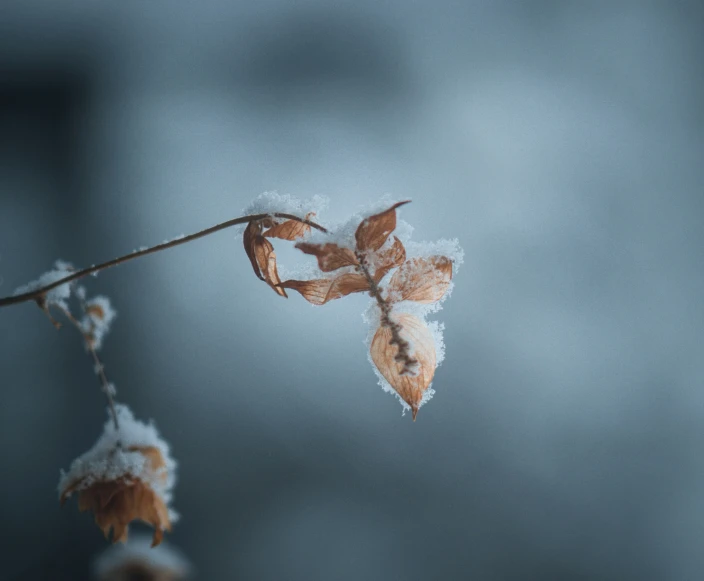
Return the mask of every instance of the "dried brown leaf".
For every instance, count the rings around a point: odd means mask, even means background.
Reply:
[[[152,525],[154,529],[152,547],[162,542],[164,531],[171,531],[171,525],[166,505],[160,496],[143,480],[129,473],[115,479],[95,481],[84,487],[85,478],[78,479],[63,490],[60,498],[62,505],[73,492],[79,491],[78,507],[81,512],[90,510],[94,513],[95,521],[107,539],[112,529],[112,542],[126,542],[129,522],[138,519]],[[166,479],[165,463],[160,451],[154,447],[132,447],[127,450],[141,453],[147,460],[152,471],[160,478]]]
[[[374,261],[376,268],[373,275],[374,282],[378,284],[390,270],[403,264],[406,258],[406,253],[405,248],[399,239],[394,236],[394,241],[391,247],[375,254]]]
[[[397,361],[398,347],[391,343],[392,335],[391,329],[382,325],[375,334],[370,347],[370,353],[375,366],[392,387],[411,408],[414,420],[415,420],[423,395],[429,386],[433,378],[436,366],[436,354],[433,336],[426,324],[416,316],[404,313],[392,314],[392,320],[401,327],[400,336],[412,346],[411,354],[418,364],[416,369],[417,375],[404,374],[404,362]]]
[[[311,231],[311,227],[303,222],[295,220],[287,220],[279,224],[274,225],[262,234],[265,236],[270,237],[279,238],[291,241],[302,237]],[[312,212],[305,215],[305,220],[309,220],[316,214]]]
[[[274,291],[281,296],[287,297],[285,290],[279,286],[280,280],[277,269],[276,256],[272,245],[263,235],[256,235],[253,245],[256,261],[263,278]]]
[[[243,234],[243,243],[245,251],[250,261],[256,276],[261,280],[264,280],[255,253],[257,235],[260,236],[262,228],[261,223],[257,221],[252,221],[247,226]]]
[[[452,277],[452,263],[450,259],[444,256],[437,255],[426,258],[413,258],[403,264],[393,275],[387,289],[390,302],[397,302],[403,300],[409,300],[425,304],[436,302],[443,296],[449,287]]]
[[[355,234],[356,244],[357,250],[363,253],[370,251],[377,251],[386,241],[388,237],[396,228],[396,209],[401,206],[411,201],[404,201],[395,204],[383,212],[370,216],[361,222],[358,227]]]
[[[295,246],[304,253],[316,256],[318,260],[318,265],[321,271],[326,272],[330,272],[346,266],[356,266],[358,262],[353,251],[347,248],[341,247],[333,243],[317,244],[299,242]]]
[[[346,273],[333,278],[309,280],[289,280],[281,283],[281,286],[293,289],[297,291],[307,300],[311,303],[317,305],[322,305],[332,300],[337,299],[352,293],[368,291],[370,287],[368,281],[363,275],[355,273]]]

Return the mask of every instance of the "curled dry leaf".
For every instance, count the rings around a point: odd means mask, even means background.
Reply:
[[[312,228],[307,224],[297,220],[287,220],[279,224],[274,224],[266,231],[262,234],[266,237],[280,238],[285,240],[292,241],[302,237],[309,233]],[[313,211],[304,216],[304,220],[310,220],[315,214]]]
[[[250,261],[256,276],[261,280],[265,280],[264,279],[260,271],[255,252],[255,244],[257,236],[261,235],[262,227],[261,223],[257,221],[253,221],[248,224],[244,231],[243,238],[243,243],[245,251]]]
[[[61,492],[60,499],[62,505],[73,492],[79,492],[79,508],[81,512],[89,510],[94,513],[96,523],[107,539],[112,529],[112,542],[124,542],[127,538],[129,522],[139,519],[155,527],[151,546],[156,546],[162,541],[164,532],[172,530],[168,510],[160,495],[156,493],[147,481],[128,472],[116,478],[107,480],[96,480],[92,477],[83,477],[71,483]],[[158,448],[150,446],[146,447],[129,447],[127,451],[140,453],[144,458],[150,474],[161,482],[166,482],[165,461]]]
[[[243,237],[243,242],[245,250],[257,277],[264,281],[278,294],[285,297],[287,296],[284,290],[279,286],[280,280],[277,269],[276,260],[276,255],[270,241],[261,234],[263,226],[268,224],[272,224],[270,220],[265,221],[254,221],[249,223],[244,232]]]
[[[409,300],[425,304],[433,303],[441,299],[449,287],[452,277],[452,263],[448,257],[438,255],[425,258],[413,258],[403,264],[393,275],[387,289],[390,302],[398,302],[404,300]]]
[[[424,394],[433,379],[436,366],[436,355],[434,338],[425,323],[416,316],[405,313],[398,313],[393,315],[394,321],[401,327],[400,336],[412,346],[411,356],[417,361],[416,376],[404,373],[404,363],[397,360],[398,348],[392,344],[392,330],[386,326],[381,326],[376,332],[371,343],[370,352],[372,360],[379,371],[382,375],[399,395],[410,407],[414,421]]]
[[[300,293],[306,300],[315,305],[322,305],[332,300],[340,298],[352,293],[369,291],[369,284],[365,276],[357,273],[347,273],[332,278],[309,280],[290,280],[280,283],[282,287],[294,289]]]
[[[360,223],[355,233],[356,247],[359,252],[364,253],[370,251],[374,252],[380,249],[384,244],[389,236],[396,228],[396,208],[411,202],[407,200],[395,204],[383,212],[370,216]]]
[[[279,286],[280,280],[277,269],[276,259],[276,255],[274,251],[273,246],[266,238],[261,235],[255,244],[255,253],[257,261],[264,279],[271,288],[280,296],[287,297],[286,292]]]

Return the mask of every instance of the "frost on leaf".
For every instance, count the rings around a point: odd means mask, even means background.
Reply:
[[[432,256],[427,258],[414,258],[404,263],[393,275],[387,288],[389,299],[393,302],[408,300],[424,304],[434,303],[440,300],[449,287],[452,279],[452,262],[446,256]]]
[[[279,223],[274,222],[270,228],[264,232],[264,236],[283,239],[285,240],[292,241],[303,237],[309,233],[312,228],[304,222],[289,219]],[[311,220],[315,213],[311,212],[304,216],[304,220]]]
[[[403,264],[406,258],[406,251],[404,246],[398,238],[394,237],[393,242],[388,248],[385,246],[376,253],[372,255],[371,260],[367,260],[367,265],[372,271],[372,276],[376,284],[379,283],[390,270]]]
[[[165,531],[171,531],[171,525],[177,516],[168,506],[171,499],[171,491],[175,482],[175,461],[170,457],[168,446],[158,435],[154,426],[137,422],[126,406],[119,404],[116,408],[121,430],[116,431],[111,420],[106,423],[103,434],[92,448],[74,461],[67,473],[62,472],[59,484],[59,497],[62,504],[75,492],[79,495],[79,511],[92,511],[97,524],[107,539],[112,531],[112,542],[127,540],[129,522],[138,519],[154,527],[152,545],[159,545]]]
[[[391,244],[386,244],[389,236],[396,226],[396,208],[408,202],[400,202],[380,213],[364,219],[356,227],[354,243],[352,247],[336,242],[313,243],[309,242],[298,242],[295,247],[303,252],[316,257],[319,269],[323,272],[333,272],[342,269],[347,269],[331,278],[308,280],[288,280],[281,284],[282,287],[295,289],[308,301],[316,305],[322,305],[329,301],[357,292],[371,291],[371,283],[363,273],[365,268],[375,285],[392,269],[405,261],[405,248],[396,236]]]
[[[354,293],[367,292],[375,301],[370,311],[369,355],[383,388],[398,395],[405,409],[411,409],[415,420],[419,408],[434,393],[431,387],[435,369],[445,356],[441,323],[426,321],[425,316],[440,309],[440,303],[451,293],[453,272],[462,261],[462,252],[457,240],[441,240],[437,242],[417,244],[410,241],[411,226],[397,217],[397,210],[409,201],[393,203],[385,199],[366,214],[356,215],[330,232],[313,232],[304,224],[291,220],[279,221],[275,215],[279,211],[269,204],[275,200],[267,195],[250,210],[258,212],[259,218],[248,225],[244,235],[244,244],[256,275],[285,297],[285,289],[293,289],[311,304],[321,305]],[[318,269],[280,282],[272,249],[261,242],[266,237],[293,240],[304,237],[294,245],[305,254],[315,257]]]
[[[378,370],[403,400],[410,406],[414,421],[425,392],[431,384],[436,366],[436,353],[434,339],[425,322],[410,314],[400,313],[394,315],[394,322],[401,327],[400,336],[410,345],[410,353],[417,363],[414,374],[404,373],[404,362],[397,359],[398,351],[397,347],[392,344],[392,330],[387,326],[380,326],[372,340],[370,348],[371,358]]]
[[[69,263],[61,260],[57,260],[54,265],[53,269],[43,274],[37,279],[31,282],[16,288],[14,292],[15,296],[34,291],[52,284],[71,275],[76,269]],[[72,283],[64,283],[42,294],[36,301],[40,308],[47,314],[54,325],[59,328],[60,324],[54,320],[49,311],[50,307],[54,306],[62,310],[67,310],[68,306],[67,301],[70,299],[72,291]]]

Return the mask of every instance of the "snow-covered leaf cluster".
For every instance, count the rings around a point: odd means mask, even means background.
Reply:
[[[453,275],[462,261],[463,253],[457,240],[442,240],[435,243],[418,244],[410,241],[413,227],[397,219],[397,211],[409,201],[392,202],[385,199],[328,231],[314,230],[291,219],[283,227],[270,216],[251,220],[244,231],[243,241],[245,249],[257,276],[268,284],[280,296],[287,297],[286,289],[295,290],[310,303],[319,306],[355,293],[367,292],[374,300],[364,317],[372,326],[368,342],[370,357],[382,387],[397,394],[405,410],[411,409],[415,420],[418,410],[432,395],[431,383],[437,366],[444,358],[443,325],[425,320],[429,313],[439,310],[441,302],[451,293]],[[281,278],[273,247],[265,237],[279,228],[293,234],[282,238],[297,241],[295,247],[316,259],[317,269],[308,269],[304,276]],[[289,196],[284,198],[275,194],[265,194],[245,210],[255,214],[279,211],[280,206],[299,213],[307,206]]]
[[[102,434],[93,447],[73,461],[68,471],[61,471],[58,488],[60,496],[76,482],[81,482],[73,491],[78,492],[88,488],[97,482],[112,481],[128,475],[147,483],[168,507],[172,499],[172,491],[176,481],[176,461],[172,458],[168,443],[160,437],[154,424],[141,422],[135,418],[131,410],[124,404],[115,405],[119,431],[115,426],[112,417],[106,421]],[[153,470],[148,459],[135,449],[157,448],[163,460],[163,467]],[[172,522],[179,517],[175,512],[169,508],[169,516]]]

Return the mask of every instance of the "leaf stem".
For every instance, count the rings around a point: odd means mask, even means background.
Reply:
[[[355,254],[359,264],[357,268],[362,271],[369,285],[371,296],[377,300],[381,313],[380,322],[382,326],[387,327],[391,332],[391,338],[388,344],[397,346],[397,353],[394,359],[404,365],[399,375],[415,375],[418,364],[418,361],[410,355],[410,346],[408,342],[401,337],[400,333],[402,326],[391,319],[392,306],[383,298],[379,285],[375,281],[371,274],[367,265],[365,256],[362,252],[356,251]],[[414,410],[414,419],[417,412]]]
[[[85,342],[87,349],[91,355],[94,363],[96,373],[100,378],[102,390],[105,394],[107,398],[111,415],[116,430],[119,434],[119,424],[113,394],[113,389],[108,380],[104,370],[104,366],[95,349],[87,339]],[[68,309],[59,307],[68,320],[69,320],[85,339],[85,333],[79,322]],[[82,302],[82,306],[85,311],[85,307]]]

